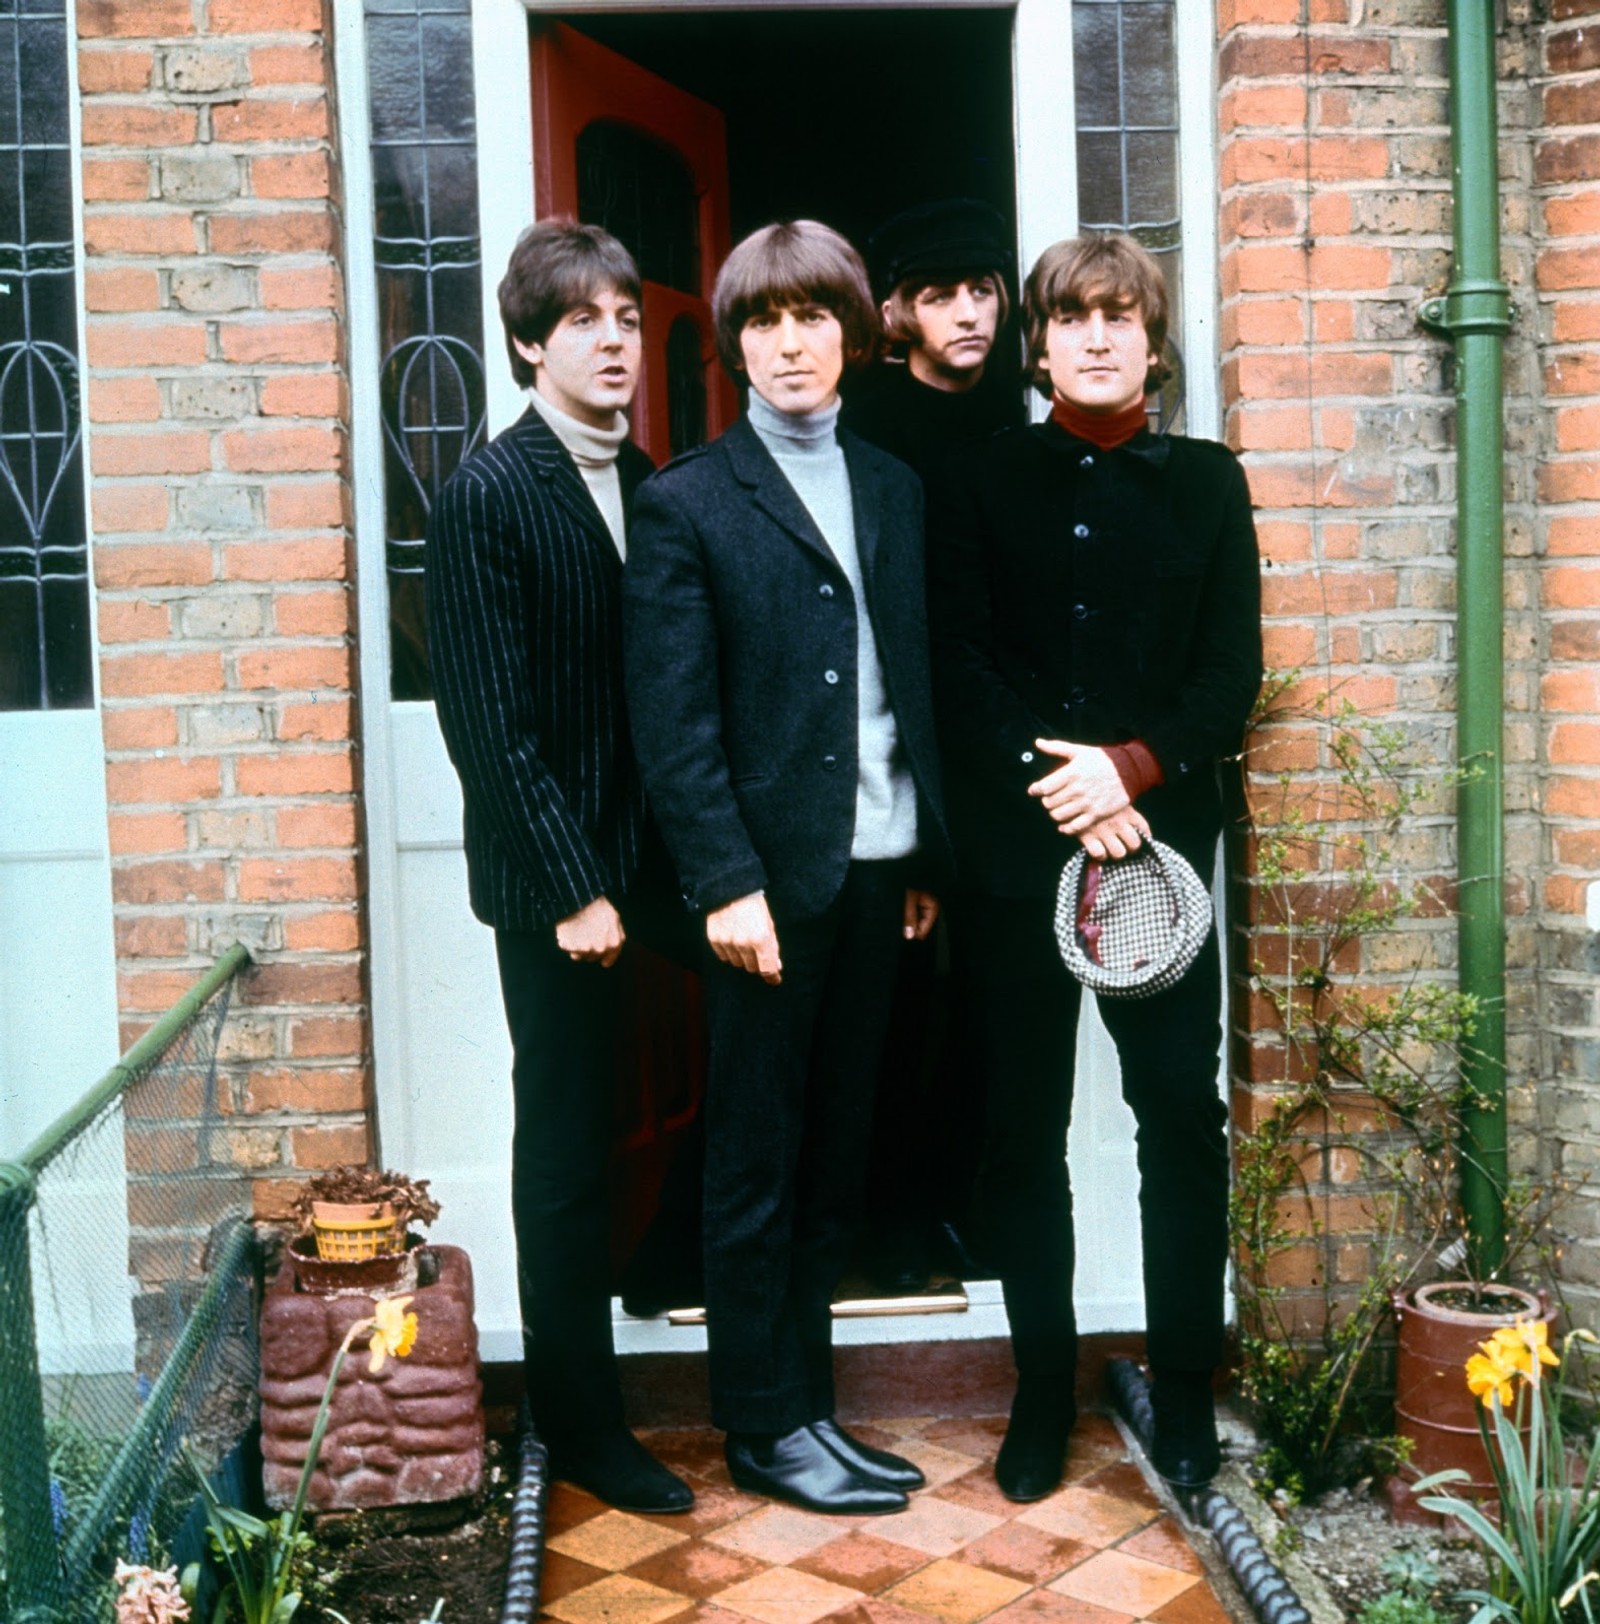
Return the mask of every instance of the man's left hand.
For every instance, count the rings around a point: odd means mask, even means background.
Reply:
[[[938,900],[933,894],[918,889],[907,889],[904,900],[903,931],[906,940],[925,940],[930,934],[939,915],[940,907]]]
[[[1101,748],[1064,741],[1041,739],[1035,741],[1036,750],[1061,758],[1065,763],[1031,784],[1027,793],[1041,800],[1044,808],[1065,834],[1074,835],[1131,806],[1131,800],[1109,756]]]

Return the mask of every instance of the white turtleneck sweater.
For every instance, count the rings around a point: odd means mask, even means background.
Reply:
[[[532,404],[572,457],[611,535],[619,555],[626,558],[624,507],[617,462],[621,446],[628,434],[629,426],[626,416],[620,410],[611,429],[596,429],[565,413],[534,389],[529,393]]]
[[[838,403],[809,414],[781,413],[752,389],[748,409],[750,423],[807,510],[847,578],[854,596],[857,650],[858,775],[852,859],[891,859],[913,852],[917,842],[915,786],[903,758],[865,598],[847,463],[836,433]]]

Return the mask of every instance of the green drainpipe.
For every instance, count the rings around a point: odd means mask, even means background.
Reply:
[[[1452,148],[1454,269],[1447,296],[1423,306],[1423,321],[1452,335],[1456,350],[1458,747],[1461,766],[1470,774],[1458,794],[1459,985],[1478,1002],[1475,1031],[1461,1066],[1470,1102],[1463,1121],[1461,1191],[1473,1272],[1479,1280],[1495,1275],[1504,1261],[1506,1168],[1503,775],[1503,414],[1502,339],[1510,324],[1509,292],[1500,275],[1494,0],[1448,0]]]

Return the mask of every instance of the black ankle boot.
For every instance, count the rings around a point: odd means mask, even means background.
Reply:
[[[905,1492],[925,1486],[927,1477],[914,1463],[896,1454],[870,1446],[846,1431],[830,1416],[811,1423],[810,1429],[828,1449],[859,1474],[882,1482]]]
[[[545,1441],[549,1447],[552,1477],[575,1484],[617,1509],[634,1512],[669,1513],[687,1512],[693,1505],[693,1493],[686,1483],[662,1464],[623,1426],[598,1431],[569,1435],[545,1433]]]
[[[1020,1380],[1012,1406],[1007,1431],[995,1465],[995,1478],[1004,1495],[1014,1502],[1029,1502],[1044,1498],[1060,1487],[1076,1411],[1070,1378],[1063,1377],[1052,1380]]]
[[[891,1513],[907,1508],[907,1494],[877,1477],[868,1477],[836,1455],[808,1425],[782,1435],[728,1433],[724,1454],[733,1482],[739,1487],[825,1514],[866,1515]]]
[[[1151,1460],[1157,1471],[1176,1488],[1193,1489],[1203,1487],[1215,1477],[1222,1459],[1216,1430],[1211,1371],[1181,1370],[1159,1366],[1152,1368],[1151,1400],[1154,1420]]]

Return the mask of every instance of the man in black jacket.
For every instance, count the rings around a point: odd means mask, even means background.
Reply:
[[[439,723],[462,783],[470,899],[476,916],[494,928],[503,999],[514,1048],[513,1208],[529,1402],[556,1471],[616,1506],[643,1511],[686,1511],[693,1500],[687,1485],[653,1459],[625,1427],[611,1335],[606,1170],[611,1144],[619,983],[611,968],[624,949],[646,831],[645,801],[630,747],[622,689],[621,592],[628,501],[651,463],[626,437],[640,359],[640,278],[625,248],[598,228],[552,220],[528,229],[515,247],[498,295],[513,374],[532,394],[523,418],[460,466],[442,491],[430,517],[426,563],[428,638]]]
[[[929,891],[947,861],[927,663],[920,486],[901,464],[836,428],[840,374],[872,352],[875,317],[859,256],[831,229],[804,221],[767,227],[737,247],[718,276],[713,307],[722,359],[751,383],[748,414],[715,443],[679,458],[640,489],[624,590],[628,697],[641,770],[691,911],[701,916],[715,960],[705,974],[711,1053],[706,1095],[705,1263],[713,1421],[728,1432],[727,1459],[736,1483],[825,1512],[892,1512],[923,1478],[912,1464],[855,1441],[834,1422],[830,1308],[859,1204],[877,1069],[900,942],[930,930],[938,907]]]
[[[1064,971],[1052,930],[1056,883],[1077,842],[1098,860],[1124,857],[1153,833],[1209,878],[1223,818],[1217,767],[1238,747],[1262,677],[1258,561],[1247,485],[1237,460],[1220,444],[1148,433],[1144,398],[1162,382],[1167,303],[1159,267],[1132,239],[1113,235],[1056,244],[1035,265],[1024,296],[1029,362],[1054,401],[1050,422],[999,436],[971,453],[958,488],[930,525],[930,615],[952,825],[963,875],[963,939],[978,973],[977,999],[988,1094],[988,1126],[979,1200],[1000,1265],[1018,1372],[1017,1397],[995,1474],[1008,1497],[1035,1500],[1057,1486],[1074,1417],[1073,1225],[1065,1156],[1080,986]],[[1118,1049],[1124,1096],[1136,1117],[1148,1351],[1154,1372],[1155,1464],[1173,1483],[1194,1488],[1219,1464],[1209,1385],[1222,1351],[1228,1165],[1225,1109],[1219,1098],[1220,972],[1215,931],[1178,985],[1138,1001],[1101,1001],[1100,1012]]]

